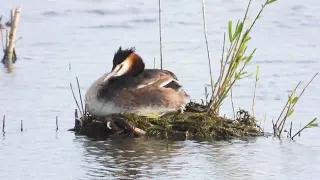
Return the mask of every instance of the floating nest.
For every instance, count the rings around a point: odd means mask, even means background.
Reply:
[[[105,138],[111,136],[127,135],[138,136],[147,136],[163,138],[174,140],[199,139],[227,140],[233,138],[240,138],[256,136],[263,136],[264,134],[260,127],[256,123],[255,119],[249,115],[247,111],[242,110],[238,110],[236,119],[234,120],[219,116],[212,116],[205,112],[206,106],[191,102],[190,102],[183,113],[179,112],[171,113],[166,114],[160,117],[147,117],[130,114],[115,114],[103,118],[99,117],[95,117],[89,114],[88,113],[75,121],[75,126],[72,130],[79,134],[94,138]]]

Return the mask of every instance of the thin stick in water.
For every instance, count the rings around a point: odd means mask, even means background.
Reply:
[[[252,105],[252,116],[255,117],[255,103],[256,93],[257,83],[259,78],[258,77],[259,70],[259,66],[257,66],[256,71],[256,76],[254,88],[254,91]]]
[[[272,123],[273,127],[274,137],[278,136],[277,135],[277,131],[276,124],[275,124],[273,119],[272,118]]]
[[[23,120],[21,120],[21,132],[23,132]]]
[[[82,114],[79,104],[75,96],[72,85],[70,82],[70,86],[74,99],[80,113]]]
[[[159,4],[158,3],[159,8],[158,6],[159,10],[159,30],[160,46],[160,68],[163,69],[163,65],[162,50],[162,32],[161,23],[162,25],[161,20],[161,0],[159,0],[158,2]]]
[[[208,103],[208,97],[207,86],[205,86],[205,105],[209,104]]]
[[[2,132],[5,133],[5,114],[3,117],[3,121]]]
[[[56,131],[58,131],[58,116],[56,116]]]
[[[206,46],[207,51],[207,55],[209,64],[209,70],[211,83],[212,93],[213,95],[214,91],[213,79],[211,65],[210,54],[208,44],[206,29],[206,25],[205,12],[205,0],[202,0],[202,8],[203,20],[203,24],[204,34]]]
[[[301,129],[301,124],[300,122],[299,128]],[[300,131],[298,135],[300,138]]]
[[[234,105],[233,98],[232,87],[230,91],[231,93],[231,100],[233,112],[234,120],[236,120],[235,110]]]
[[[80,98],[81,106],[83,114],[85,114],[83,103],[82,98],[80,86],[79,82],[78,77],[76,77],[78,89]]]
[[[290,129],[289,134],[291,140],[292,138],[292,120],[290,124]]]

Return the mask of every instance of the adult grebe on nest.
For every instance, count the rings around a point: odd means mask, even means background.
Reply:
[[[144,69],[145,65],[141,57],[135,52],[135,48],[123,49],[120,46],[118,50],[114,55],[112,71],[103,75],[92,84],[87,91],[85,97],[85,103],[87,111],[94,116],[103,117],[112,114],[122,114],[124,113],[140,115],[161,114],[184,109],[189,100],[189,96],[182,90],[177,78],[172,72],[166,70],[152,69]]]

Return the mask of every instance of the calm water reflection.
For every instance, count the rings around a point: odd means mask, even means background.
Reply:
[[[75,76],[79,77],[83,93],[98,76],[111,69],[111,60],[114,52],[121,45],[125,47],[135,46],[146,62],[147,67],[153,67],[153,58],[159,59],[157,9],[157,1],[71,0],[67,1],[31,0],[27,3],[21,0],[1,1],[0,11],[6,20],[10,9],[23,3],[23,8],[17,36],[24,37],[17,44],[18,61],[14,74],[7,74],[4,68],[0,69],[0,115],[7,114],[6,133],[0,140],[0,179],[164,179],[317,179],[320,174],[320,155],[319,128],[310,129],[294,142],[281,141],[270,138],[261,138],[244,141],[220,142],[197,142],[193,141],[173,142],[142,138],[138,139],[109,139],[105,141],[93,141],[84,137],[78,137],[65,130],[73,126],[73,110],[75,106],[69,88],[69,82],[75,82]],[[253,73],[258,64],[261,72],[257,90],[256,116],[260,118],[266,115],[265,130],[271,130],[271,119],[276,119],[286,100],[288,92],[301,80],[303,84],[316,72],[320,71],[319,52],[320,42],[319,30],[320,24],[320,2],[316,0],[297,1],[279,1],[267,8],[253,32],[250,48],[258,47],[253,64],[247,70]],[[180,1],[163,1],[163,45],[164,68],[175,72],[187,91],[196,101],[204,97],[204,84],[209,84],[207,61],[202,25],[200,1],[178,0]],[[242,16],[247,2],[239,0],[213,0],[207,2],[208,35],[214,75],[218,75],[218,59],[221,53],[222,36],[227,27],[227,20],[236,20]],[[320,101],[318,94],[320,87],[320,78],[316,78],[296,107],[296,111],[292,119],[295,130],[315,117],[320,117],[318,109]],[[242,81],[236,85],[234,99],[236,108],[251,109],[254,77]],[[254,1],[250,14],[251,20],[264,0]],[[227,100],[221,111],[231,116],[231,102]],[[59,116],[59,131],[55,133],[55,116]],[[25,131],[20,133],[20,122],[23,118]]]

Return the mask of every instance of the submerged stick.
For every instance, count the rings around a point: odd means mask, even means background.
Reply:
[[[56,131],[58,131],[58,116],[56,116]]]
[[[162,50],[162,35],[161,20],[161,0],[158,1],[159,5],[158,4],[159,8],[158,6],[159,10],[159,30],[160,46],[160,68],[163,69],[163,65]]]
[[[82,99],[81,91],[79,82],[78,77],[76,77],[78,89],[79,94],[80,98],[81,106],[83,114],[84,116],[85,114],[85,112]]]
[[[77,106],[80,113],[81,114],[83,115],[80,108],[79,104],[75,96],[75,94],[73,90],[72,84],[70,82],[70,86],[73,96],[73,97]]]
[[[21,132],[23,132],[23,120],[21,120]]]
[[[20,17],[21,7],[17,8],[16,8],[14,12],[12,9],[11,13],[12,15],[11,26],[11,30],[9,38],[9,43],[7,49],[7,56],[6,65],[8,69],[8,72],[12,72],[12,61],[13,57],[14,45],[16,34],[18,24]]]
[[[272,118],[272,123],[273,127],[274,137],[278,136],[277,135],[277,129],[276,125],[273,120]]]
[[[209,65],[209,70],[211,83],[212,93],[212,97],[214,94],[213,95],[214,91],[213,79],[211,65],[210,53],[209,50],[207,37],[206,26],[205,11],[205,0],[202,0],[202,6],[203,22],[203,27],[205,40],[207,52],[207,54]]]
[[[5,133],[5,114],[3,117],[3,121],[2,132]]]

